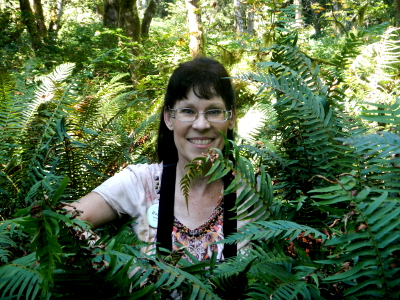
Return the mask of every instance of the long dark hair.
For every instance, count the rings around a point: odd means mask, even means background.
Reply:
[[[220,96],[223,100],[228,110],[236,110],[236,102],[234,90],[228,73],[222,64],[215,60],[203,56],[181,64],[175,69],[169,80],[166,90],[163,106],[160,115],[160,121],[158,135],[157,153],[160,162],[163,161],[164,165],[178,162],[178,155],[173,136],[173,132],[168,129],[164,121],[163,112],[168,108],[172,108],[178,100],[187,99],[187,95],[192,88],[196,96],[202,99],[210,99],[216,96]],[[233,139],[233,130],[229,129],[227,134],[228,139]]]

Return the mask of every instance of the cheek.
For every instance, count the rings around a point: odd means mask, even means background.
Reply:
[[[173,133],[173,135],[175,143],[179,143],[179,141],[181,141],[186,138],[187,129],[182,127],[183,126],[174,126]]]
[[[225,126],[219,129],[219,130],[225,134],[226,136],[228,131],[228,130],[232,128],[231,127],[230,124],[229,124]]]

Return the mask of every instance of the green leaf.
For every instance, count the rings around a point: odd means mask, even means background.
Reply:
[[[52,200],[52,204],[55,205],[59,199],[60,199],[64,192],[64,191],[67,186],[69,179],[66,175],[62,181],[57,189],[53,195]]]

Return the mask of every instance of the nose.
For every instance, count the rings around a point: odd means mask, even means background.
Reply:
[[[200,131],[205,130],[209,128],[210,128],[210,124],[208,120],[205,118],[205,114],[203,113],[199,113],[197,118],[193,123],[192,127]]]

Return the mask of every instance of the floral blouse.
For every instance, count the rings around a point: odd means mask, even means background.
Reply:
[[[129,165],[95,189],[94,192],[100,194],[119,216],[128,215],[136,219],[132,226],[134,231],[141,240],[148,242],[152,244],[141,249],[144,253],[151,253],[154,249],[155,245],[153,244],[156,240],[157,229],[149,225],[147,218],[147,210],[153,205],[159,202],[160,179],[162,172],[162,164],[140,164],[136,165]],[[207,221],[201,226],[193,230],[190,230],[176,219],[173,225],[172,239],[174,251],[184,247],[199,260],[207,259],[211,257],[213,251],[217,253],[217,259],[223,260],[223,244],[211,245],[215,242],[223,239],[223,197],[221,192],[219,203]],[[238,228],[250,221],[244,221],[238,220]],[[247,244],[247,240],[238,244],[238,250]]]
[[[195,229],[189,229],[176,218],[174,218],[172,237],[173,249],[175,251],[183,248],[187,249],[191,255],[195,256],[199,260],[203,260],[210,259],[213,252],[217,252],[217,259],[223,259],[222,254],[223,244],[213,245],[212,244],[223,239],[223,198],[221,193],[218,204],[209,218],[204,224]],[[190,260],[188,256],[185,253],[182,258]]]

